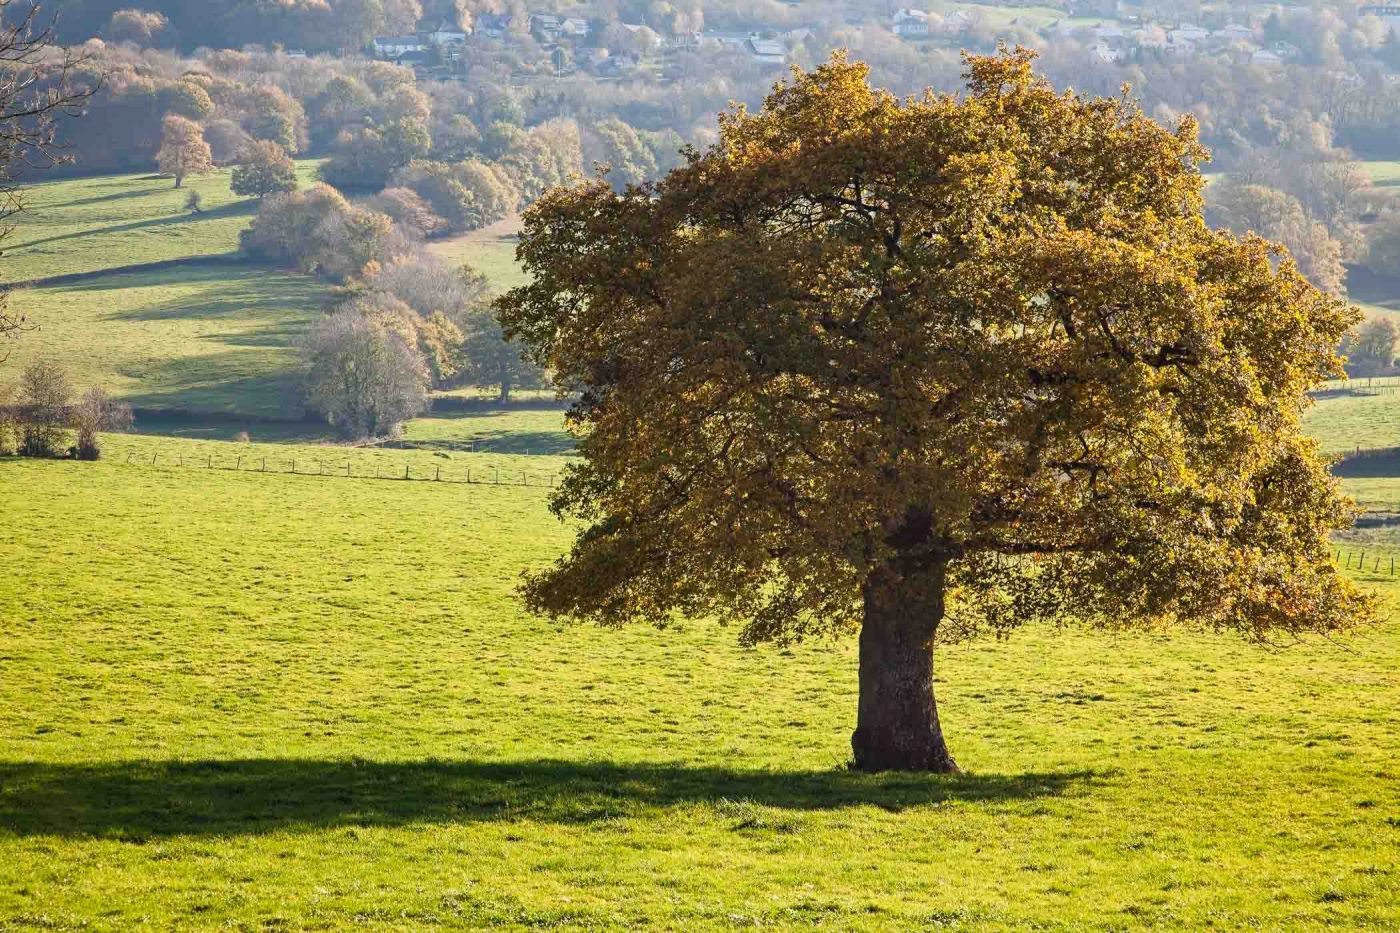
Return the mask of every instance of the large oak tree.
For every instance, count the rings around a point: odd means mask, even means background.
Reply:
[[[861,769],[957,770],[941,733],[932,685],[936,642],[1048,620],[1140,630],[1178,624],[1238,631],[1253,639],[1342,629],[1371,615],[1371,601],[1340,576],[1328,555],[1328,533],[1347,524],[1350,511],[1299,424],[1308,388],[1339,368],[1334,348],[1357,314],[1309,284],[1276,245],[1207,228],[1202,217],[1201,149],[1190,119],[1170,130],[1145,117],[1132,101],[1060,94],[1034,74],[1030,52],[968,59],[966,93],[901,100],[869,87],[866,68],[841,57],[777,87],[757,114],[739,108],[721,117],[719,142],[655,184],[617,192],[601,181],[547,194],[527,214],[519,255],[533,280],[499,301],[501,320],[578,400],[571,412],[582,457],[554,497],[553,509],[585,524],[571,554],[529,578],[523,592],[534,610],[608,624],[712,615],[742,623],[746,643],[859,630],[859,694],[853,764]]]

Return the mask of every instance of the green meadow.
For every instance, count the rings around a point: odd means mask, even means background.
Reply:
[[[946,648],[939,658],[944,723],[969,774],[958,778],[858,776],[843,770],[856,696],[852,640],[745,651],[715,622],[612,631],[558,625],[524,614],[512,593],[521,570],[554,559],[570,534],[546,512],[545,489],[433,482],[430,467],[557,470],[564,457],[500,453],[357,450],[117,437],[99,464],[5,461],[0,706],[0,926],[68,929],[426,927],[961,929],[1199,927],[1309,928],[1400,925],[1400,631],[1392,625],[1345,640],[1259,648],[1223,636],[1115,637],[1075,631],[1027,631],[1009,640]],[[356,459],[356,478],[221,469],[241,451]],[[374,480],[361,457],[414,480]]]
[[[1259,646],[1205,632],[1130,637],[1056,628],[941,649],[937,660],[942,719],[965,776],[864,776],[845,770],[856,703],[856,645],[851,637],[745,650],[716,619],[613,631],[555,623],[526,614],[514,593],[522,572],[558,558],[573,534],[547,511],[548,489],[572,459],[561,412],[536,393],[510,407],[465,390],[407,428],[395,446],[336,446],[318,424],[282,420],[295,340],[327,297],[317,281],[236,264],[191,261],[156,271],[111,271],[129,263],[229,254],[248,215],[209,185],[207,218],[183,217],[168,181],[134,178],[56,182],[33,196],[46,232],[22,225],[4,267],[10,281],[72,268],[92,275],[14,294],[37,321],[0,373],[42,354],[66,363],[78,384],[101,383],[141,406],[178,410],[107,438],[101,462],[0,461],[0,929],[660,929],[1000,930],[1400,928],[1400,622],[1337,639]],[[1308,429],[1329,453],[1400,445],[1400,387],[1382,381],[1328,385],[1307,417]],[[1356,576],[1394,602],[1400,531],[1383,525],[1339,535],[1338,549],[1368,554]],[[510,285],[513,227],[435,245]],[[1400,512],[1400,469],[1342,481],[1366,509]]]
[[[28,208],[5,243],[4,282],[40,282],[12,292],[11,301],[36,327],[14,346],[8,364],[18,368],[41,356],[63,364],[77,386],[101,385],[137,407],[292,419],[301,415],[295,383],[295,346],[330,298],[329,287],[315,279],[240,262],[237,237],[256,211],[256,202],[230,195],[228,169],[189,179],[184,190],[175,190],[169,178],[135,175],[69,179],[37,185],[27,195]],[[517,221],[432,245],[435,251],[456,263],[467,263],[485,273],[497,289],[521,282],[513,254]],[[316,160],[298,163],[303,185],[315,181]],[[203,195],[202,213],[189,212],[184,201],[191,190]],[[58,270],[77,279],[44,284]],[[169,263],[164,267],[131,269],[152,263]]]

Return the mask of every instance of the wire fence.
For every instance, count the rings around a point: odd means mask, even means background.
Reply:
[[[307,457],[295,458],[244,455],[217,457],[211,454],[163,454],[159,451],[127,450],[122,462],[131,465],[161,466],[310,477],[359,479],[524,487],[544,489],[554,488],[560,479],[557,472],[504,469],[492,466],[465,467],[453,465],[404,463],[401,473],[396,464],[386,464],[376,459],[368,463],[347,458],[341,459]]]
[[[1333,549],[1333,557],[1342,569],[1392,576],[1396,576],[1396,559],[1394,554],[1382,554],[1371,551],[1369,560],[1367,550],[1354,551],[1343,549]]]

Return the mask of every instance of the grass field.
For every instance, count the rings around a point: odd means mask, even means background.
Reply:
[[[553,559],[569,536],[545,511],[543,490],[206,470],[166,458],[231,455],[240,445],[122,437],[112,446],[159,453],[159,465],[0,462],[6,500],[0,704],[0,926],[323,928],[343,925],[698,929],[764,926],[848,929],[1303,926],[1400,924],[1400,631],[1393,626],[1347,641],[1263,651],[1220,636],[1130,639],[1043,631],[942,652],[945,722],[969,775],[960,778],[860,777],[841,770],[854,708],[854,645],[848,641],[742,651],[730,631],[702,622],[670,631],[564,628],[524,615],[510,593],[520,570]],[[559,466],[559,457],[452,453],[453,466]],[[428,451],[354,451],[396,468],[444,461]]]
[[[501,291],[523,284],[526,280],[515,259],[515,249],[520,226],[520,218],[512,217],[477,231],[430,244],[430,251],[441,259],[456,264],[468,264],[486,277],[494,289]]]
[[[209,220],[157,224],[88,234],[52,219],[50,247],[94,265],[91,279],[17,294],[43,326],[20,342],[5,370],[42,353],[146,406],[223,412],[149,419],[136,435],[108,436],[99,463],[0,461],[0,930],[452,928],[958,930],[1239,929],[1400,929],[1400,622],[1338,640],[1259,648],[1213,634],[1134,638],[1046,628],[939,652],[940,707],[963,777],[864,776],[845,771],[856,693],[856,644],[850,639],[744,650],[731,630],[701,619],[665,631],[562,626],[526,614],[513,593],[522,571],[556,559],[572,536],[546,509],[547,488],[568,465],[571,442],[557,408],[502,408],[483,400],[410,422],[400,448],[333,446],[322,426],[252,418],[286,413],[288,348],[325,296],[313,280],[206,262],[150,273],[112,274],[128,236],[142,255],[218,252],[237,216]],[[1400,393],[1361,394],[1357,383],[1329,385],[1306,422],[1328,453],[1400,444]],[[520,281],[508,225],[434,247],[482,266],[499,286]],[[1339,546],[1366,550],[1370,571],[1350,571],[1394,601],[1400,529],[1383,527],[1340,535]],[[72,181],[64,211],[127,209],[155,218],[160,196],[133,177],[112,188]],[[1367,508],[1400,512],[1400,475],[1347,478],[1343,486]],[[91,229],[141,222],[89,216]]]
[[[328,286],[312,278],[234,262],[239,234],[255,212],[255,202],[233,198],[228,189],[228,170],[188,180],[186,190],[176,191],[167,177],[132,175],[62,180],[35,186],[28,196],[29,207],[4,247],[3,281],[14,283],[78,274],[82,279],[16,290],[11,304],[38,327],[15,345],[7,366],[14,372],[34,358],[48,358],[65,366],[79,389],[99,384],[139,407],[283,418],[300,416],[300,392],[295,389],[295,344],[329,299]],[[515,220],[435,247],[454,262],[477,264],[501,289],[522,281],[513,259]],[[244,426],[219,422],[185,427],[227,437]],[[192,214],[183,207],[189,189],[204,195],[204,213]],[[318,162],[305,160],[298,165],[304,184],[313,181]],[[139,264],[182,261],[160,270],[112,271]],[[278,429],[282,437],[312,437],[303,427]]]
[[[230,169],[220,169],[210,174],[188,178],[184,189],[174,189],[171,178],[148,175],[99,176],[55,181],[36,185],[26,193],[27,211],[16,220],[16,229],[5,244],[4,279],[12,283],[63,274],[86,273],[127,265],[237,252],[239,235],[257,209],[257,201],[235,197],[229,190]],[[298,161],[298,173],[304,185],[314,182],[319,160]],[[202,213],[193,214],[184,206],[191,190],[203,196]]]

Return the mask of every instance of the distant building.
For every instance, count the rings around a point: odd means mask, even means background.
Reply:
[[[583,17],[566,17],[561,20],[559,32],[562,35],[577,39],[589,36],[593,30],[591,21]]]
[[[1251,55],[1251,63],[1256,65],[1273,66],[1278,66],[1283,64],[1284,60],[1280,55],[1273,51],[1265,49],[1257,49]]]
[[[532,35],[539,41],[543,43],[553,43],[558,41],[562,27],[562,17],[551,14],[532,14],[529,19],[529,28]]]
[[[495,39],[504,39],[508,33],[510,26],[510,14],[500,14],[482,13],[477,16],[475,23],[476,33],[485,37]]]
[[[1378,17],[1393,31],[1400,31],[1400,5],[1363,5],[1358,9],[1361,16],[1372,15]]]
[[[1228,41],[1247,40],[1253,39],[1254,31],[1251,27],[1240,24],[1230,24],[1223,28],[1215,31],[1212,35],[1218,38],[1222,38]]]
[[[928,36],[930,31],[929,15],[924,11],[906,8],[902,8],[895,13],[892,18],[892,29],[896,36],[903,38],[923,38]]]
[[[746,41],[747,49],[752,58],[761,63],[768,64],[782,65],[787,61],[788,49],[781,41],[775,39],[751,38]]]
[[[425,41],[415,36],[403,36],[399,37],[375,37],[371,42],[376,56],[382,59],[396,60],[402,55],[413,52],[424,52],[428,50],[428,46]]]
[[[1195,43],[1210,37],[1210,32],[1202,27],[1192,24],[1184,24],[1174,29],[1170,30],[1168,34],[1171,41],[1175,43]]]
[[[427,41],[438,48],[465,44],[469,33],[458,25],[449,21],[443,21],[431,31],[426,34]]]

